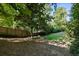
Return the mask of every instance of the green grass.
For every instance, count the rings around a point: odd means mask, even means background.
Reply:
[[[45,36],[46,39],[51,40],[56,40],[61,38],[62,36],[63,38],[64,32],[60,32],[58,33],[53,33]]]

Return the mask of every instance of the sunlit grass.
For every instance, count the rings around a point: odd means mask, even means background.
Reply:
[[[46,39],[51,40],[56,40],[61,38],[62,36],[63,38],[64,32],[60,32],[58,33],[53,33],[45,36]]]

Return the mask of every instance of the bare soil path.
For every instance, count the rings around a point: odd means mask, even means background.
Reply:
[[[15,42],[10,42],[6,40],[0,40],[0,56],[70,56],[71,54],[70,55],[69,50],[63,47],[59,47],[59,46],[52,45],[42,42],[29,41]]]

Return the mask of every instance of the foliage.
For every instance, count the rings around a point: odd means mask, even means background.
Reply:
[[[31,35],[34,31],[38,31],[37,32],[41,30],[45,32],[49,32],[51,30],[52,32],[51,27],[46,23],[49,21],[51,21],[52,17],[51,18],[50,13],[52,10],[50,6],[50,4],[38,3],[34,4],[36,3],[31,4],[31,3],[26,4],[24,3],[11,3],[13,4],[9,3],[4,3],[0,4],[0,26],[12,28],[19,28],[23,30],[29,30],[27,31],[31,32]],[[56,5],[55,8],[56,10]],[[52,5],[54,5],[53,3]]]
[[[50,32],[52,29],[52,32],[60,32],[66,29],[66,25],[67,23],[66,19],[67,13],[65,9],[66,8],[60,7],[58,8],[57,8],[53,16],[53,18],[50,22],[49,20],[48,23],[51,29]]]
[[[73,28],[72,26],[73,35],[75,39],[72,43],[72,46],[71,44],[70,50],[73,55],[79,55],[79,4],[73,4],[72,9],[72,22]]]
[[[7,4],[3,3],[1,4],[0,5],[0,16],[2,20],[0,24],[1,24],[1,26],[7,27],[11,28],[9,27],[13,28],[14,20],[16,20],[16,17],[21,14],[22,15],[30,15],[31,13],[30,9],[29,11],[27,7],[26,9],[26,4],[16,4],[18,3],[14,4]],[[29,13],[28,14],[28,12],[29,12]]]
[[[66,25],[66,19],[67,13],[65,9],[61,7],[57,8],[57,9],[54,16],[54,18],[55,16],[54,21],[57,25],[57,27],[61,28],[59,29],[64,29]]]
[[[49,4],[27,4],[28,8],[32,11],[32,14],[30,18],[29,17],[30,21],[28,19],[27,22],[29,22],[28,25],[31,29],[31,34],[33,31],[37,31],[37,32],[41,30],[45,31],[49,30],[47,29],[48,27],[47,20],[49,20],[50,16],[49,15],[49,11],[48,13],[46,12],[47,8],[45,7],[46,5],[49,6]],[[29,24],[30,24],[30,25],[29,26]]]

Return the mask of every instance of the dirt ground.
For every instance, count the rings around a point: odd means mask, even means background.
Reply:
[[[0,40],[0,56],[68,56],[72,55],[70,54],[68,49],[66,48],[53,45],[52,45],[42,42],[28,41],[16,42],[18,41],[14,42],[13,42],[5,40]]]

